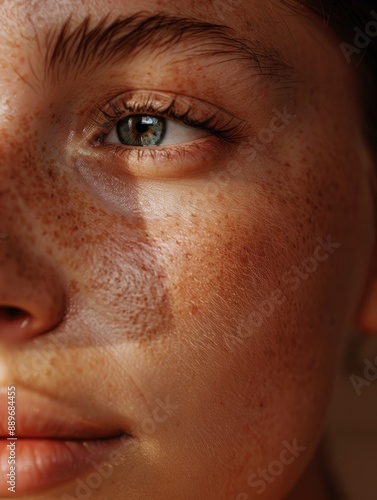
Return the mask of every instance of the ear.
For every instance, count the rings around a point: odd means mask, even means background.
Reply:
[[[375,217],[374,230],[374,245],[369,268],[368,279],[361,304],[360,305],[357,318],[356,326],[360,332],[377,335],[377,148],[367,148],[366,152],[370,159],[370,178],[372,193],[372,199]]]
[[[369,277],[369,279],[359,311],[357,321],[357,328],[361,331],[369,334],[373,334],[377,335],[377,243],[374,250]]]
[[[364,292],[362,301],[361,301],[356,319],[356,327],[360,332],[377,335],[377,148],[375,147],[366,146],[364,150],[368,158],[370,177],[370,183],[372,199],[372,207],[374,215],[374,244],[369,267],[368,280]]]

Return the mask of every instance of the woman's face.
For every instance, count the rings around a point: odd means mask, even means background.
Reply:
[[[16,491],[29,499],[236,499],[279,499],[290,491],[313,457],[321,432],[332,380],[348,332],[354,324],[364,290],[374,242],[371,182],[372,163],[362,131],[362,119],[354,77],[336,41],[314,20],[279,1],[120,0],[65,2],[3,0],[0,5],[0,157],[1,367],[2,387],[15,386],[18,437]],[[80,423],[60,433],[81,418],[101,427],[101,437],[130,434],[106,449],[97,438],[91,457],[91,470],[77,451],[67,460],[54,438],[76,439],[74,446],[93,436]],[[8,452],[3,439],[2,472],[6,478]],[[14,498],[2,481],[2,498]],[[108,13],[108,20],[94,29]]]

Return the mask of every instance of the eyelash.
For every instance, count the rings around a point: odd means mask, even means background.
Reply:
[[[102,168],[113,171],[115,175],[129,175],[141,178],[156,179],[206,175],[210,166],[220,164],[250,134],[250,127],[246,121],[221,108],[200,99],[174,93],[146,90],[127,90],[122,93],[103,100],[86,116],[81,118],[84,127],[79,126],[78,132],[84,139],[88,156],[100,159]],[[172,144],[165,144],[150,146],[131,146],[112,139],[108,140],[118,122],[128,116],[142,114],[173,120],[184,125],[206,132],[202,134],[196,134],[189,140]]]
[[[194,106],[190,105],[183,111],[179,111],[176,97],[171,98],[169,103],[164,106],[158,105],[154,96],[150,95],[147,97],[141,97],[138,102],[130,102],[125,98],[107,101],[104,106],[99,106],[92,121],[92,124],[99,127],[101,131],[93,138],[93,145],[103,145],[103,139],[120,120],[130,115],[141,114],[147,114],[173,120],[188,126],[206,131],[222,141],[235,144],[241,137],[241,128],[239,123],[235,123],[237,118],[230,118],[225,122],[221,119],[219,111],[215,111],[208,117],[198,119],[195,115]],[[113,145],[118,151],[133,149],[151,150],[152,147],[137,147],[122,145]],[[178,147],[178,144],[167,147],[170,149]],[[158,150],[167,149],[163,146],[158,146]],[[105,145],[112,145],[108,143]]]

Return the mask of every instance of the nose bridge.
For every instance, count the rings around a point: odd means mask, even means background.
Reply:
[[[15,26],[16,34],[0,32],[0,163],[9,155],[25,153],[27,148],[32,144],[41,114],[41,109],[46,97],[46,90],[42,80],[39,76],[41,69],[38,51],[32,49],[37,40],[23,38],[17,32],[21,26]],[[14,41],[18,34],[16,42]]]
[[[4,235],[0,251],[0,256],[3,255],[4,248],[8,248],[9,238],[11,235],[16,236],[27,229],[30,234],[32,214],[31,206],[25,195],[31,196],[31,193],[27,194],[27,178],[31,179],[32,174],[30,168],[31,153],[27,149],[26,145],[21,145],[12,137],[8,139],[11,134],[9,130],[4,131],[4,127],[0,125],[0,234]],[[30,158],[27,166],[26,158]]]
[[[8,70],[4,75],[0,73],[0,233],[10,233],[15,234],[32,224],[33,210],[33,200],[43,197],[42,188],[43,184],[42,173],[43,159],[40,141],[42,129],[43,110],[34,90],[19,77]]]
[[[36,231],[36,223],[33,213],[34,199],[43,195],[42,180],[39,170],[42,159],[38,154],[38,122],[36,106],[36,99],[32,97],[32,92],[22,87],[16,100],[14,88],[8,89],[4,82],[4,76],[0,74],[0,252],[0,342],[21,342],[51,331],[63,319],[65,302],[62,284],[57,270],[44,251],[43,242],[40,238],[41,228]],[[38,203],[43,207],[43,199]]]
[[[25,168],[28,164],[31,165],[31,160],[35,155],[33,154],[38,136],[35,116],[38,112],[36,108],[36,100],[31,89],[26,89],[25,84],[21,85],[18,81],[11,80],[10,86],[14,85],[14,88],[8,89],[3,80],[3,75],[0,74],[0,193],[4,196],[11,193],[14,195],[17,186],[19,186],[21,177],[26,176]]]

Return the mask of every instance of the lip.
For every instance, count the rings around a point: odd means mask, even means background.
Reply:
[[[76,478],[82,473],[105,462],[111,462],[112,453],[124,453],[125,448],[132,438],[124,429],[104,422],[96,422],[86,415],[81,415],[58,402],[41,395],[17,388],[15,400],[16,431],[14,436],[10,436],[7,429],[8,417],[8,399],[7,390],[0,389],[0,472],[3,479],[0,483],[0,497],[14,495],[8,488],[12,485],[6,481],[11,480],[11,466],[15,465],[16,469],[15,490],[16,494],[34,493]],[[15,464],[9,460],[15,459]]]

